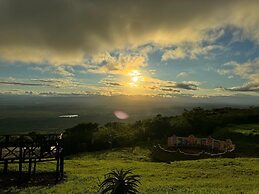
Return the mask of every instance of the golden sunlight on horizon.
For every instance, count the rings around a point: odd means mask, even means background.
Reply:
[[[129,75],[131,79],[131,82],[128,84],[131,86],[137,87],[139,83],[138,82],[140,81],[141,77],[142,77],[140,72],[138,71],[140,70],[131,70],[133,71],[129,72]]]

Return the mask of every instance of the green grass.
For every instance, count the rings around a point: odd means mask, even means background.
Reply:
[[[239,125],[230,125],[226,127],[220,128],[215,131],[215,135],[220,136],[228,135],[229,136],[231,134],[241,134],[246,136],[259,135],[259,124],[243,124]]]
[[[64,182],[53,186],[42,186],[19,189],[16,187],[9,188],[4,192],[37,193],[97,193],[98,189],[98,179],[102,180],[104,174],[115,168],[133,168],[135,173],[141,175],[141,184],[139,188],[140,193],[153,193],[157,194],[172,193],[252,193],[259,193],[259,158],[253,158],[219,159],[210,159],[191,161],[178,161],[170,164],[162,163],[157,163],[149,161],[149,149],[136,147],[132,148],[117,149],[107,152],[99,152],[82,154],[68,158],[65,162],[65,166],[66,178]],[[39,170],[55,170],[55,163],[39,165]]]
[[[232,127],[231,131],[232,130],[235,133],[241,133],[245,135],[259,135],[259,125],[257,124],[242,124],[244,125],[239,125]]]
[[[135,147],[116,149],[105,151],[88,153],[84,153],[72,156],[66,158],[65,163],[65,170],[66,178],[64,182],[56,185],[42,186],[22,188],[12,187],[4,190],[0,188],[0,193],[4,192],[25,193],[90,193],[98,193],[98,180],[103,180],[103,175],[115,168],[133,168],[135,173],[141,175],[141,184],[139,188],[140,192],[145,194],[188,193],[235,193],[244,193],[259,194],[259,162],[258,153],[259,143],[256,139],[259,129],[259,125],[250,124],[248,125],[234,125],[223,128],[218,131],[220,136],[224,135],[231,138],[236,145],[239,152],[245,157],[232,159],[224,158],[187,161],[182,161],[172,162],[171,164],[151,162],[149,156],[150,152],[148,148],[144,147]],[[38,170],[43,171],[55,171],[55,163],[47,163],[38,165]]]

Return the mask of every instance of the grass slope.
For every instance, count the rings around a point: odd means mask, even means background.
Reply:
[[[101,152],[85,153],[70,157],[65,159],[65,168],[66,178],[64,182],[56,185],[21,188],[13,187],[6,189],[0,189],[0,193],[4,192],[37,193],[88,193],[90,194],[98,192],[98,179],[103,180],[103,175],[115,168],[133,168],[135,173],[141,175],[141,184],[139,188],[140,193],[144,193],[149,194],[153,193],[157,194],[174,193],[246,193],[259,194],[259,160],[254,153],[259,150],[259,142],[255,140],[257,134],[259,129],[259,125],[253,124],[248,125],[234,125],[223,128],[218,132],[227,136],[231,137],[239,150],[249,153],[252,157],[246,157],[231,159],[224,158],[212,159],[207,159],[191,161],[182,161],[172,162],[171,164],[151,162],[149,158],[150,151],[147,148],[139,147],[115,149]],[[55,171],[55,163],[47,163],[38,165],[38,170],[45,171]]]
[[[141,175],[141,180],[140,193],[189,193],[255,193],[259,193],[259,158],[253,158],[219,159],[210,159],[191,161],[182,161],[174,162],[170,164],[150,162],[148,156],[150,150],[136,147],[134,148],[127,148],[115,150],[109,152],[87,153],[67,159],[65,165],[66,179],[63,183],[52,186],[41,186],[19,189],[15,187],[10,188],[4,192],[37,193],[97,193],[98,189],[98,179],[102,180],[104,174],[115,168],[133,168],[135,173]],[[42,170],[55,170],[55,163],[38,166]]]

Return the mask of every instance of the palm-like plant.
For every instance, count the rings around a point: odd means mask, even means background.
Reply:
[[[100,190],[102,194],[108,193],[115,194],[132,194],[139,193],[137,189],[137,188],[140,183],[140,180],[139,182],[140,177],[139,175],[135,175],[133,174],[131,169],[126,170],[120,169],[121,170],[115,169],[105,175],[105,179],[100,185]]]

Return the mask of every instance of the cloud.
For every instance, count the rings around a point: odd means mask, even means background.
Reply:
[[[242,64],[234,63],[233,62],[234,70],[234,74],[238,75],[242,77],[251,81],[258,81],[259,83],[259,57],[255,59]]]
[[[194,81],[188,81],[180,83],[172,82],[168,82],[171,84],[165,87],[170,87],[182,89],[189,90],[198,90],[198,86],[200,85],[200,82]]]
[[[50,91],[46,92],[41,92],[36,95],[45,96],[83,96],[88,95],[90,94],[86,91],[70,92],[59,92]]]
[[[72,77],[74,76],[74,72],[73,68],[68,66],[69,67],[59,66],[57,67],[56,67],[53,73],[61,75],[65,77]]]
[[[223,64],[223,66],[219,69],[217,71],[220,75],[224,75],[231,76],[235,75],[247,80],[250,82],[259,82],[259,57],[258,57],[253,60],[250,60],[244,63],[239,63],[235,61],[231,61],[227,63]]]
[[[35,79],[25,80],[17,80],[13,78],[7,78],[9,79],[1,80],[0,81],[0,85],[4,85],[23,86],[28,86],[37,87],[43,87],[62,88],[71,89],[75,88],[80,87],[80,84],[72,79],[66,79],[58,78],[60,79],[54,78]]]
[[[171,88],[160,88],[161,91],[170,92],[176,93],[180,93],[180,90],[178,90]]]
[[[178,93],[182,93],[184,92],[180,90],[193,91],[200,89],[199,88],[199,86],[201,83],[197,81],[190,81],[178,82],[161,80],[153,78],[149,78],[149,79],[146,83],[147,86],[148,84],[148,89],[156,91],[162,91]]]
[[[100,94],[105,95],[145,95],[149,96],[170,95],[171,97],[175,94],[185,94],[200,90],[199,86],[201,83],[197,81],[192,81],[176,82],[169,80],[164,80],[152,77],[148,75],[148,71],[144,73],[140,71],[134,71],[126,75],[110,75],[100,80],[99,84],[103,85],[98,86],[97,90]],[[137,77],[137,75],[138,79],[132,79]]]
[[[72,66],[62,65],[45,65],[39,64],[41,65],[35,65],[31,67],[29,67],[29,70],[35,71],[39,72],[43,74],[44,73],[48,73],[60,75],[63,77],[74,77],[74,74],[75,72]]]
[[[28,94],[28,91],[21,90],[17,89],[3,90],[0,89],[0,95],[21,95]],[[29,95],[31,95],[30,93]]]
[[[50,85],[42,83],[29,83],[23,82],[9,81],[0,81],[0,84],[5,85],[12,85],[27,86],[50,86]]]
[[[220,88],[226,91],[237,92],[258,92],[259,90],[259,59],[258,57],[253,60],[250,60],[244,63],[239,63],[235,61],[231,61],[227,63],[224,64],[221,69],[216,70],[221,75],[225,75],[229,77],[227,78],[232,78],[235,76],[234,75],[246,80],[247,82],[240,86],[229,87],[229,88],[222,87]]]
[[[75,88],[80,86],[80,84],[76,81],[75,81],[72,79],[52,78],[46,78],[44,79],[31,79],[31,81],[38,82],[40,83],[38,84],[40,84],[56,88],[68,88],[66,89],[71,88],[69,89]]]
[[[190,75],[192,73],[188,72],[180,72],[179,75],[178,73],[176,77],[186,77]]]
[[[241,86],[234,87],[228,88],[222,88],[229,91],[240,92],[259,92],[259,82],[257,83],[247,83]]]
[[[105,86],[121,86],[123,85],[117,82],[108,81],[104,81],[100,83],[107,85]]]
[[[109,74],[127,74],[132,71],[147,66],[147,55],[143,55],[142,53],[126,53],[122,52],[115,56],[113,56],[109,53],[105,52],[107,53],[103,53],[95,55],[94,55],[90,61],[91,64],[93,64],[92,66],[88,66],[88,72],[93,73],[97,73],[104,74],[108,73]]]
[[[170,59],[182,59],[186,57],[187,55],[187,53],[181,48],[177,48],[173,50],[166,50],[162,56],[162,61],[166,61]]]
[[[187,42],[199,42],[205,39],[213,40],[218,34],[208,34],[208,32],[228,26],[233,26],[242,30],[243,36],[259,42],[259,32],[258,28],[259,16],[258,8],[259,4],[258,0],[250,0],[249,2],[241,0],[231,1],[207,1],[203,0],[191,1],[173,0],[175,1],[137,0],[126,1],[114,0],[107,1],[97,0],[86,0],[82,1],[78,0],[73,1],[69,0],[60,1],[58,0],[41,0],[37,1],[33,0],[0,0],[0,59],[10,61],[20,61],[28,63],[73,64],[82,64],[87,56],[106,51],[112,51],[152,43],[160,45],[177,45]],[[174,57],[182,56],[174,52],[170,54]]]
[[[193,44],[185,44],[181,45],[174,49],[167,49],[163,54],[161,59],[162,61],[166,61],[172,59],[186,59],[184,58],[193,59],[197,59],[198,56],[204,56],[208,58],[210,56],[208,55],[213,55],[212,51],[219,50],[223,50],[224,48],[223,46],[217,45],[209,45],[205,46],[195,43]]]

